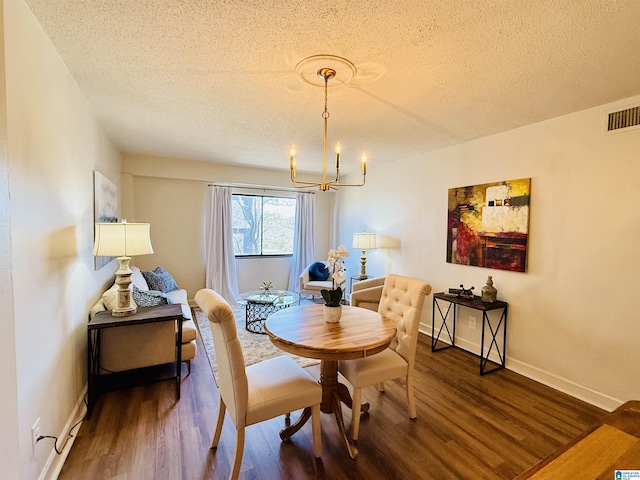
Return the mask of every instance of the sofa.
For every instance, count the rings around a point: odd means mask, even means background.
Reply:
[[[156,323],[103,329],[101,333],[100,363],[101,367],[101,374],[105,374],[169,363],[175,361],[175,325],[171,322]],[[196,344],[197,332],[188,303],[186,290],[178,288],[174,281],[175,289],[164,292],[151,289],[145,277],[138,267],[132,266],[132,288],[134,292],[133,299],[137,298],[159,297],[166,298],[166,303],[176,303],[181,304],[183,319],[181,360],[186,363],[190,374],[190,361],[196,356]],[[91,319],[98,312],[113,309],[115,295],[118,287],[114,283],[92,307],[89,314]]]

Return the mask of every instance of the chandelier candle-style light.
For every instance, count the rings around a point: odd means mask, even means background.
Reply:
[[[362,183],[356,184],[340,183],[340,155],[342,147],[339,141],[335,145],[336,161],[336,168],[335,177],[331,180],[327,180],[327,138],[329,113],[327,107],[327,95],[328,81],[336,76],[336,71],[331,68],[322,68],[317,71],[318,77],[324,81],[324,110],[322,115],[324,126],[323,149],[323,157],[322,180],[319,182],[314,182],[297,180],[296,175],[296,153],[295,144],[290,147],[290,164],[291,180],[295,188],[300,188],[319,187],[320,191],[338,190],[340,186],[362,186],[365,184],[366,172],[366,164],[367,158],[364,151],[361,156],[362,172]]]

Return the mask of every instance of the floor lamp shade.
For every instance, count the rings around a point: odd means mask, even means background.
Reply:
[[[119,264],[119,268],[116,272],[116,278],[115,282],[118,286],[118,296],[117,307],[112,310],[112,316],[126,316],[136,313],[137,308],[131,297],[131,278],[132,272],[129,266],[129,262],[132,256],[154,254],[150,238],[150,223],[128,223],[124,221],[120,223],[96,223],[93,256],[117,257]]]
[[[356,248],[361,250],[361,255],[360,260],[361,266],[360,273],[358,279],[364,279],[368,278],[366,271],[366,250],[377,249],[376,238],[376,234],[372,233],[354,233],[352,247]]]

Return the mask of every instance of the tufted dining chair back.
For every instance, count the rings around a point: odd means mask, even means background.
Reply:
[[[225,415],[227,410],[236,428],[236,448],[232,467],[229,478],[234,480],[238,478],[241,469],[245,435],[245,427],[260,422],[282,415],[289,417],[290,412],[305,410],[301,417],[308,419],[310,414],[312,420],[313,440],[313,448],[316,458],[321,456],[321,438],[320,405],[322,398],[322,388],[314,378],[291,358],[283,355],[246,366],[240,342],[237,335],[236,324],[232,309],[223,297],[211,289],[202,289],[197,292],[194,298],[197,304],[208,319],[213,339],[218,370],[219,392],[220,397],[218,417],[211,447],[216,448],[220,440]]]
[[[243,353],[237,334],[235,319],[231,307],[217,292],[204,290],[197,293],[195,299],[201,309],[207,316],[212,334],[218,369],[218,378],[220,395],[234,424],[239,428],[244,427],[245,423],[248,400],[248,384]]]
[[[429,284],[421,280],[390,273],[385,280],[378,309],[378,313],[394,322],[397,330],[396,336],[389,347],[405,359],[409,366],[409,371],[413,370],[419,325],[425,298],[432,291]]]
[[[384,391],[384,381],[405,377],[407,400],[410,419],[416,418],[417,414],[413,391],[413,377],[419,325],[425,298],[431,291],[430,285],[421,280],[389,273],[385,279],[377,312],[395,323],[397,332],[388,348],[377,354],[364,358],[340,361],[338,367],[339,371],[353,387],[352,416],[351,434],[353,439],[357,439],[359,431],[360,414],[362,410],[360,401],[362,388],[376,384],[381,392]]]

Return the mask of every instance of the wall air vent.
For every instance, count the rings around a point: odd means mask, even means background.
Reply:
[[[640,105],[627,109],[609,113],[607,123],[607,131],[609,132],[640,125]]]

